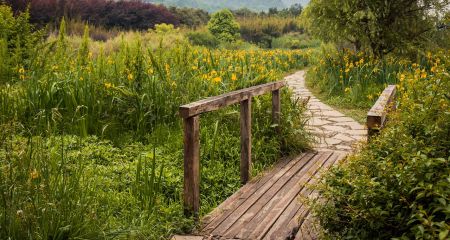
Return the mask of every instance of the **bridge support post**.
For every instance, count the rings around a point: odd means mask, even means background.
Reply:
[[[276,128],[277,133],[280,134],[281,132],[280,124],[281,122],[281,102],[280,89],[279,89],[272,91],[272,122],[277,125]]]
[[[198,219],[199,208],[200,206],[200,154],[199,150],[200,146],[199,135],[199,115],[188,117],[189,118],[184,118],[183,122],[184,126],[184,192],[183,196],[184,200],[184,214],[187,216],[193,216]]]
[[[241,151],[240,172],[241,184],[246,184],[250,180],[251,174],[251,125],[252,127],[251,120],[251,98],[241,101],[240,106],[241,106],[240,113],[240,121],[241,143]]]

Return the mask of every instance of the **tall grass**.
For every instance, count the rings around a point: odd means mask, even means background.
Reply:
[[[26,64],[16,67],[9,64],[2,76],[0,92],[0,185],[2,198],[0,204],[0,238],[23,239],[27,238],[48,239],[82,238],[87,239],[109,239],[113,238],[154,239],[166,237],[175,232],[189,231],[193,226],[191,221],[182,217],[182,135],[178,107],[183,104],[206,97],[258,84],[281,79],[282,73],[308,65],[308,52],[279,50],[274,51],[214,50],[193,47],[182,41],[168,46],[164,45],[165,33],[157,33],[159,47],[155,47],[145,41],[145,34],[132,33],[135,39],[120,36],[108,42],[91,42],[88,27],[82,39],[65,36],[64,20],[59,35],[37,45]],[[239,115],[236,107],[232,107],[202,116],[201,140],[202,146],[202,214],[207,212],[239,188]],[[282,153],[287,154],[307,148],[308,136],[304,131],[303,109],[290,99],[290,92],[286,90],[282,93],[283,113],[282,135],[276,134],[270,120],[270,96],[257,97],[253,105],[254,163],[254,174],[271,165]]]

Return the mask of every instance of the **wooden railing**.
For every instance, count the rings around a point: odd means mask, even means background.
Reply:
[[[390,111],[396,110],[396,85],[389,85],[383,92],[376,102],[367,115],[367,121],[368,135],[369,139],[380,131],[385,125],[387,120],[387,116]]]
[[[280,89],[286,85],[286,81],[279,81],[260,85],[208,98],[182,106],[180,108],[180,114],[183,119],[184,133],[184,211],[187,216],[198,216],[200,204],[200,163],[199,120],[200,114],[220,109],[230,105],[240,103],[240,121],[241,143],[240,178],[243,185],[250,180],[251,166],[251,108],[252,98],[270,92],[272,93],[272,118],[274,124],[279,125],[280,121],[281,102],[280,95]]]

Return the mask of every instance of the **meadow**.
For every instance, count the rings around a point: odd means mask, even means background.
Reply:
[[[18,38],[31,42],[12,47],[9,38],[1,40],[0,85],[0,150],[1,238],[26,239],[65,239],[72,238],[95,239],[127,238],[136,239],[155,239],[169,237],[172,233],[189,232],[194,226],[193,221],[183,217],[182,200],[183,167],[181,119],[178,115],[178,107],[189,102],[254,85],[282,79],[285,73],[308,66],[308,51],[268,50],[216,50],[193,46],[172,27],[162,26],[153,31],[124,33],[106,42],[94,42],[89,37],[89,29],[86,25],[84,37],[73,37],[66,34],[66,26],[63,20],[58,34],[40,41],[36,33],[22,31]],[[239,112],[235,106],[202,117],[201,139],[202,177],[201,215],[207,213],[240,187],[239,176]],[[257,97],[253,105],[253,136],[254,175],[268,168],[283,154],[290,154],[308,148],[309,138],[304,129],[306,119],[303,114],[304,108],[292,98],[289,89],[282,92],[282,134],[277,137],[270,115],[271,103],[270,96]]]

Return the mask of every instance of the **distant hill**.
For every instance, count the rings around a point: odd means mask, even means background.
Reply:
[[[234,9],[247,8],[252,10],[259,11],[267,10],[273,7],[280,9],[288,7],[296,3],[300,3],[304,6],[310,0],[144,0],[147,2],[158,3],[170,6],[200,8],[211,12],[219,10],[225,8]]]

